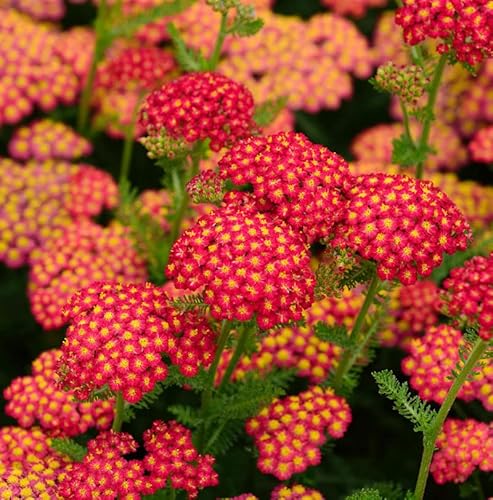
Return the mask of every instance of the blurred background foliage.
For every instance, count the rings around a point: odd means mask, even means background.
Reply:
[[[317,488],[325,494],[327,499],[343,499],[351,490],[378,482],[394,482],[413,489],[421,454],[420,435],[414,434],[409,423],[392,411],[390,402],[379,395],[369,371],[390,368],[398,373],[402,351],[387,349],[380,351],[376,361],[365,370],[360,385],[350,402],[353,413],[353,421],[344,438],[329,447],[321,465],[295,477],[303,484]],[[1,265],[0,271],[0,390],[8,386],[13,378],[28,373],[33,359],[43,350],[59,346],[63,338],[63,330],[46,333],[34,322],[26,295],[27,269],[13,270]],[[296,112],[296,128],[307,135],[312,141],[323,144],[350,160],[349,144],[356,134],[373,125],[392,121],[389,116],[389,96],[375,92],[369,82],[355,80],[353,99],[344,101],[338,110],[316,113]],[[273,477],[260,474],[256,468],[252,442],[245,437],[217,466],[222,481],[218,488],[203,491],[199,498],[214,498],[251,491],[261,498],[268,498],[269,493],[278,483]],[[100,134],[93,139],[94,151],[87,161],[110,172],[116,177],[119,166],[122,142]],[[131,182],[140,189],[158,187],[161,173],[146,156],[144,149],[139,144],[134,154],[131,170]],[[307,18],[323,10],[318,0],[278,0],[274,8],[275,12]],[[452,485],[438,488],[431,479],[427,499],[481,498],[473,488],[459,488]],[[139,437],[153,419],[171,417],[165,413],[166,401],[161,400],[148,413],[144,412],[124,428]],[[90,23],[95,15],[95,8],[90,4],[76,5],[68,3],[68,12],[63,21],[64,28]],[[364,18],[354,21],[361,32],[370,37],[381,9],[371,9]],[[493,185],[493,174],[482,166],[471,165],[467,170],[467,176]],[[76,107],[65,107],[57,110],[51,115],[75,126]],[[196,403],[192,394],[172,390],[164,395],[166,400]],[[0,130],[0,154],[6,156],[6,144],[14,128],[7,128]],[[474,480],[481,480],[484,494],[493,493],[493,484],[486,474],[482,474]],[[475,418],[484,419],[486,414],[480,405],[468,405]],[[15,422],[1,412],[0,425],[9,425]]]

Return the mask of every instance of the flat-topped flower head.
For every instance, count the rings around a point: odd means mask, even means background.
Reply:
[[[141,109],[139,123],[151,137],[160,135],[163,128],[172,139],[183,140],[190,144],[200,140],[210,139],[210,149],[217,151],[226,145],[230,145],[242,138],[250,135],[255,128],[253,120],[254,102],[251,93],[242,85],[218,73],[210,72],[188,73],[152,92],[146,99]]]
[[[59,497],[57,485],[54,478],[45,476],[45,470],[37,472],[34,468],[27,472],[19,468],[6,466],[0,463],[0,498],[5,499],[11,499],[28,500],[32,499],[41,500],[51,500]]]
[[[450,254],[466,248],[471,236],[471,230],[464,216],[450,199],[429,181],[419,180],[402,175],[390,175],[378,173],[354,177],[353,186],[348,194],[349,204],[344,221],[336,227],[336,236],[331,243],[335,246],[349,247],[363,257],[377,263],[377,275],[384,280],[397,279],[406,285],[414,283],[419,275],[428,276],[442,261],[443,252]]]
[[[15,131],[8,145],[9,153],[12,158],[21,160],[34,159],[39,160],[52,159],[56,158],[69,160],[89,155],[92,151],[92,146],[86,139],[79,135],[70,127],[61,122],[56,122],[49,119],[44,119],[33,122],[27,126],[19,128]]]
[[[69,180],[69,191],[65,202],[65,206],[74,217],[85,216],[91,217],[100,214],[105,209],[112,209],[116,207],[118,203],[118,189],[116,184],[111,175],[103,170],[98,169],[89,165],[81,164],[77,170]]]
[[[141,461],[136,459],[127,459],[125,455],[135,452],[139,445],[129,433],[118,433],[110,430],[101,433],[95,438],[90,440],[87,445],[87,453],[81,462],[75,462],[67,465],[58,478],[59,482],[59,495],[63,498],[77,498],[83,500],[90,500],[94,498],[116,498],[135,499],[140,498],[143,491],[147,488],[152,489],[152,482],[147,478]]]
[[[73,436],[83,434],[90,428],[107,429],[112,423],[114,412],[114,402],[110,400],[87,402],[78,402],[70,392],[62,391],[57,385],[56,369],[61,355],[60,350],[51,350],[41,354],[32,364],[32,376],[17,377],[3,392],[4,397],[7,402],[5,409],[6,414],[16,419],[20,426],[26,428],[32,427],[35,422],[39,423],[40,427],[51,436]]]
[[[272,491],[271,496],[271,500],[324,500],[325,498],[320,492],[314,489],[306,487],[300,484],[294,484],[290,486],[282,485],[277,487]]]
[[[118,90],[123,91],[130,90],[151,91],[164,81],[176,67],[175,61],[171,52],[152,46],[144,46],[140,47],[127,47],[117,52],[106,60],[98,67],[98,71],[96,79],[96,86],[108,90]]]
[[[318,465],[321,459],[320,447],[326,442],[328,433],[334,439],[342,438],[351,420],[351,410],[345,399],[334,394],[333,389],[315,386],[297,395],[274,400],[270,405],[262,410],[259,415],[248,420],[246,424],[246,431],[254,440],[259,454],[257,466],[261,472],[273,475],[281,480],[288,480],[293,474],[305,471],[309,466]]]
[[[490,0],[403,0],[403,5],[396,12],[396,23],[404,29],[404,41],[411,46],[422,42],[428,38],[440,40],[437,49],[439,53],[453,53],[459,61],[474,65],[493,55],[493,33],[492,29],[493,15],[493,6]]]
[[[185,377],[196,376],[200,366],[208,367],[212,361],[215,347],[215,335],[204,318],[200,317],[193,312],[180,313],[168,305],[168,297],[161,289],[149,283],[138,285],[101,282],[75,293],[65,311],[71,322],[63,344],[59,370],[62,386],[72,390],[79,399],[86,399],[93,390],[107,387],[113,391],[121,391],[125,400],[131,403],[139,401],[145,393],[150,392],[156,383],[166,378],[169,369],[162,356],[166,355]]]
[[[402,371],[410,377],[410,386],[417,391],[420,397],[427,401],[432,401],[441,404],[452,384],[453,379],[452,372],[460,361],[459,351],[465,347],[465,342],[461,332],[449,325],[443,324],[427,328],[424,336],[418,339],[411,340],[408,346],[409,356],[402,360]],[[493,360],[486,360],[477,370],[474,376],[464,383],[457,396],[466,402],[477,398],[489,412],[493,410]]]
[[[63,313],[63,309],[71,295],[81,288],[89,286],[92,282],[102,280],[111,280],[122,282],[143,283],[147,278],[146,262],[137,254],[127,228],[117,223],[104,228],[86,219],[82,219],[75,223],[67,226],[63,235],[57,235],[45,241],[43,246],[33,251],[29,274],[28,295],[32,312],[36,320],[46,330],[58,328],[65,324],[67,320]]]
[[[487,472],[493,472],[493,425],[471,419],[462,420],[449,418],[445,422],[435,445],[439,449],[434,453],[430,471],[436,483],[441,484],[449,482],[462,483],[466,481],[476,469]]]
[[[309,248],[300,234],[287,224],[267,213],[257,212],[251,197],[242,193],[231,193],[229,200],[233,201],[198,219],[192,227],[184,232],[172,247],[167,272],[168,277],[174,278],[175,287],[203,291],[204,301],[209,305],[212,316],[217,319],[248,321],[255,317],[259,326],[266,329],[278,324],[301,319],[303,310],[310,306],[313,298],[314,276],[310,268]]]
[[[448,278],[444,280],[442,286],[444,290],[441,295],[444,312],[449,316],[457,319],[460,324],[467,324],[478,329],[479,336],[487,341],[493,338],[493,252],[488,257],[476,256],[469,260],[461,267],[452,269]]]
[[[154,484],[159,488],[164,488],[169,482],[174,489],[186,490],[189,499],[196,498],[200,490],[218,484],[218,475],[213,468],[215,460],[212,455],[200,455],[192,442],[192,434],[190,430],[175,421],[155,421],[149,429],[145,431],[143,436],[144,446],[147,452],[143,462]]]
[[[310,142],[303,134],[291,132],[281,133],[263,137],[251,137],[234,145],[219,161],[220,174],[223,179],[230,179],[235,185],[251,184],[258,207],[261,211],[271,211],[295,228],[300,230],[312,241],[328,236],[333,228],[334,224],[344,216],[346,201],[344,191],[349,185],[349,172],[347,163],[343,158],[324,147]]]

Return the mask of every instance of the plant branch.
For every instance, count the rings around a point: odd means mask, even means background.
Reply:
[[[120,432],[123,423],[124,415],[124,408],[125,404],[121,390],[116,393],[115,410],[115,414],[112,426],[112,430],[115,432]]]

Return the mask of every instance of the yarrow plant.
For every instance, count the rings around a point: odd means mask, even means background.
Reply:
[[[209,499],[287,499],[404,500],[460,496],[451,484],[444,494],[439,488],[443,483],[464,483],[460,495],[481,494],[486,473],[492,473],[493,345],[493,239],[491,231],[493,190],[488,168],[493,110],[488,98],[493,87],[492,2],[487,0],[404,0],[380,16],[385,0],[305,0],[302,16],[287,16],[288,3],[262,0],[97,0],[89,7],[83,0],[38,2],[43,8],[21,0],[6,0],[0,10],[0,152],[11,157],[0,158],[0,261],[10,269],[0,270],[1,386],[9,425],[0,429],[0,498]],[[374,400],[378,389],[422,437],[423,448],[414,491],[410,491],[415,446]],[[372,86],[392,97],[371,99],[352,78],[369,78]],[[396,466],[403,483],[371,483],[359,490],[363,477],[392,477]],[[384,437],[395,436],[384,460],[373,451]],[[13,313],[31,307],[30,326]],[[65,27],[92,17],[92,27]],[[390,119],[380,124],[373,120],[373,110]],[[368,382],[368,366],[381,367],[372,373],[376,386]],[[16,291],[25,287],[28,297],[17,301]],[[341,154],[347,150],[356,161],[350,164]],[[8,375],[13,362],[24,371]],[[358,442],[357,462],[350,448]],[[57,20],[57,27],[38,20]],[[429,474],[435,481],[426,492]],[[366,37],[375,24],[374,39]],[[395,375],[387,366],[401,367]]]

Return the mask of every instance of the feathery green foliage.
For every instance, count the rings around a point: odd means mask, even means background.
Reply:
[[[432,148],[427,145],[415,145],[408,136],[404,132],[400,137],[393,140],[392,162],[402,166],[413,166],[424,162],[430,153],[434,152],[433,148]]]
[[[176,404],[178,405],[174,405],[168,406],[167,410],[172,413],[175,417],[177,421],[189,428],[194,429],[200,425],[201,421],[200,414],[199,410],[190,406]]]
[[[286,96],[283,96],[278,98],[266,101],[262,103],[255,106],[254,114],[253,118],[254,118],[255,123],[261,127],[264,127],[270,124],[276,119],[279,114],[285,107],[288,100]]]
[[[145,410],[151,407],[159,400],[165,389],[165,385],[161,382],[157,382],[152,391],[148,392],[143,395],[141,400],[134,404],[125,404],[124,413],[124,421],[128,422],[132,420],[136,417],[135,410]]]
[[[349,337],[348,331],[346,327],[342,325],[336,325],[330,326],[325,323],[321,321],[315,325],[315,334],[319,339],[336,345],[344,349],[348,349],[353,347],[353,343]]]
[[[436,411],[427,403],[421,400],[418,395],[413,395],[409,389],[407,382],[401,383],[391,370],[383,370],[379,372],[372,372],[372,375],[376,381],[379,389],[379,393],[385,396],[394,403],[393,409],[397,410],[402,416],[411,421],[414,425],[413,430],[416,432],[427,432],[433,424],[436,416]]]
[[[169,23],[167,27],[168,34],[170,35],[175,50],[174,54],[177,61],[183,70],[190,72],[205,71],[207,68],[208,62],[200,51],[187,47],[179,31],[173,23]]]
[[[354,492],[345,498],[348,500],[386,500],[380,493],[377,489],[371,488],[364,488]]]
[[[75,441],[69,438],[53,438],[50,445],[52,449],[71,458],[73,461],[80,462],[82,461],[87,453],[87,449]]]
[[[202,294],[192,294],[179,297],[175,298],[171,303],[174,308],[180,311],[184,312],[193,310],[197,309],[204,313],[207,310],[209,306],[204,302]]]

